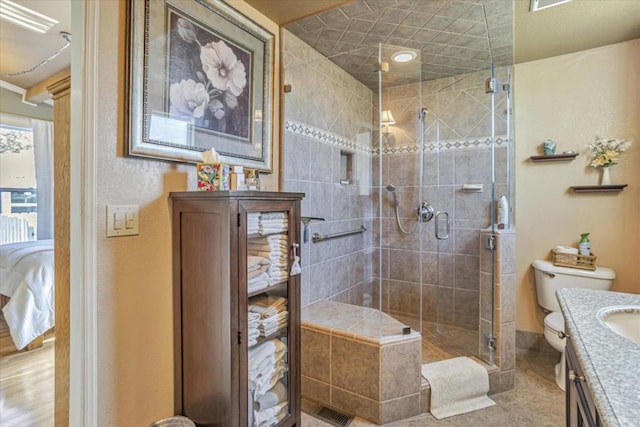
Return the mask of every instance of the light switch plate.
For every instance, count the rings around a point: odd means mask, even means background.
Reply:
[[[107,237],[111,237],[135,235],[139,235],[139,205],[107,205],[106,213],[107,217]]]

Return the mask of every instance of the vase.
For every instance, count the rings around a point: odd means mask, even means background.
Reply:
[[[602,167],[602,172],[600,185],[609,185],[611,184],[610,173],[610,167]]]

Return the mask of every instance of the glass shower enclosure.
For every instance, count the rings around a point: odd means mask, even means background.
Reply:
[[[372,290],[374,304],[423,335],[423,361],[433,361],[460,356],[477,356],[493,366],[496,345],[495,330],[495,233],[498,228],[508,228],[508,219],[496,218],[496,202],[502,196],[511,201],[513,190],[510,183],[512,149],[510,145],[510,69],[505,67],[431,80],[422,80],[424,71],[419,51],[390,45],[379,44],[378,90],[374,97],[374,118],[378,132],[373,158],[373,194],[377,196],[374,217],[375,272],[378,276]]]

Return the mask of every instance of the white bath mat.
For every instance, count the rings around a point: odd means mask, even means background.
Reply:
[[[431,391],[430,412],[437,420],[481,409],[495,405],[494,401],[487,397],[489,386],[488,374],[485,368],[467,357],[460,357],[422,365],[422,375],[430,383]]]

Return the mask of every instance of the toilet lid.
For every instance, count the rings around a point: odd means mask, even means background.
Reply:
[[[545,327],[549,328],[557,332],[564,332],[564,318],[560,312],[552,312],[545,317],[544,321]]]

